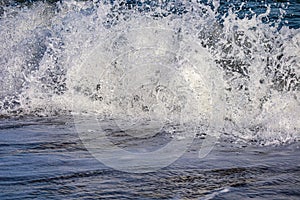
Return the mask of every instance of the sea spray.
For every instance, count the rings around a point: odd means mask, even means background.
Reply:
[[[141,3],[115,2],[81,2],[69,0],[52,4],[37,2],[24,7],[7,6],[1,15],[0,26],[2,48],[0,52],[1,74],[0,112],[2,116],[27,115],[61,115],[75,112],[79,106],[85,113],[94,112],[104,116],[115,114],[129,114],[124,101],[119,104],[110,103],[117,95],[118,69],[119,61],[126,66],[126,60],[122,55],[133,51],[136,44],[143,44],[145,48],[160,44],[160,53],[169,52],[167,56],[162,56],[154,62],[164,64],[173,63],[174,68],[192,57],[204,57],[213,58],[205,62],[212,66],[210,70],[221,71],[222,77],[222,98],[213,100],[208,86],[213,79],[207,79],[185,81],[184,86],[199,84],[198,96],[201,103],[186,116],[189,120],[207,126],[211,112],[211,100],[217,101],[224,109],[222,133],[231,137],[233,142],[239,140],[262,144],[276,144],[293,141],[299,138],[300,121],[298,112],[300,108],[299,86],[300,36],[299,29],[291,29],[284,25],[280,25],[281,21],[268,21],[268,17],[274,8],[267,4],[262,13],[248,12],[251,14],[240,17],[239,7],[247,6],[247,3],[230,8],[226,14],[222,14],[217,10],[223,4],[214,0],[213,5],[195,2],[178,1],[174,2]],[[95,77],[94,69],[83,65],[95,50],[100,50],[105,68],[105,81]],[[179,68],[173,76],[174,87],[179,83],[174,80],[190,73]],[[200,51],[189,51],[186,44],[181,41],[188,41],[201,46]],[[126,73],[125,80],[135,79],[147,70],[134,74],[134,66],[131,73]],[[180,108],[181,101],[168,101],[170,108]],[[156,117],[166,116],[166,111],[154,109]],[[155,37],[150,31],[169,30],[157,34],[160,38]],[[195,91],[184,88],[187,93],[197,96]],[[130,113],[141,113],[142,105]],[[168,94],[168,90],[161,87],[156,90]],[[150,74],[148,80],[155,79],[155,74]],[[139,56],[145,59],[147,51]],[[284,16],[284,9],[280,10],[280,16]],[[100,43],[104,49],[98,49]],[[155,52],[151,50],[152,54],[153,59]],[[152,66],[153,70],[158,66]],[[195,80],[198,76],[192,76]]]

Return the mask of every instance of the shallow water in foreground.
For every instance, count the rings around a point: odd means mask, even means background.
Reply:
[[[198,150],[202,141],[200,137],[196,138],[192,146],[179,160],[167,167],[152,173],[136,174],[121,172],[108,167],[102,164],[91,155],[82,144],[77,134],[71,117],[57,117],[55,118],[40,118],[2,119],[0,127],[1,142],[0,147],[0,199],[121,199],[248,199],[252,198],[259,199],[298,199],[300,195],[300,146],[300,142],[274,147],[267,147],[237,143],[224,137],[218,141],[211,153],[203,159],[198,159]],[[143,143],[138,143],[137,147],[144,147]],[[136,140],[132,140],[130,145],[134,145]]]

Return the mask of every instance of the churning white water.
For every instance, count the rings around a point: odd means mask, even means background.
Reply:
[[[145,121],[150,122],[144,127],[158,130],[167,123],[180,123],[188,127],[200,126],[207,127],[211,126],[219,132],[236,141],[243,141],[264,144],[276,144],[298,140],[300,133],[300,97],[299,93],[300,59],[300,36],[299,29],[291,29],[286,26],[279,27],[280,19],[276,22],[268,22],[268,17],[273,10],[267,5],[265,13],[258,14],[253,13],[239,19],[237,11],[231,10],[224,16],[217,11],[221,3],[215,1],[210,4],[202,4],[195,1],[161,2],[131,6],[124,3],[111,3],[64,1],[56,4],[36,3],[30,6],[5,7],[0,18],[0,60],[1,72],[0,114],[4,116],[25,115],[61,115],[69,113],[80,115],[95,113],[104,118],[116,118],[130,121],[129,125],[117,121],[119,127],[126,129],[140,125]],[[285,13],[282,7],[281,16]]]

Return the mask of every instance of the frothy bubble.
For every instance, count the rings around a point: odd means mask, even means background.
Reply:
[[[73,84],[83,88],[86,80],[97,88],[92,95],[94,102],[90,112],[95,113],[82,120],[82,106],[76,101],[74,105],[76,128],[85,146],[95,157],[105,164],[119,170],[138,173],[153,171],[167,166],[180,157],[191,144],[197,132],[196,128],[210,124],[210,128],[206,130],[211,139],[204,142],[205,146],[200,153],[201,158],[206,156],[215,144],[222,126],[223,118],[222,111],[223,105],[216,105],[221,102],[220,96],[224,86],[223,78],[211,56],[200,44],[192,43],[193,39],[184,29],[178,30],[178,23],[173,24],[169,19],[154,19],[150,17],[142,16],[123,22],[121,28],[116,26],[114,31],[105,37],[107,41],[100,41],[98,45],[85,60],[75,76],[79,78]],[[124,150],[111,142],[107,137],[112,129],[137,138],[149,138],[161,133],[172,135],[172,139],[163,147],[150,152],[136,153]],[[111,124],[109,130],[106,125],[109,118]],[[104,120],[102,113],[107,113]]]
[[[120,2],[112,4],[105,2],[89,2],[68,0],[54,4],[39,2],[26,6],[2,6],[0,20],[1,29],[0,72],[0,116],[35,115],[94,114],[101,118],[114,118],[117,125],[123,130],[131,129],[129,133],[141,138],[166,129],[164,123],[179,121],[188,128],[201,126],[204,132],[211,129],[215,129],[231,138],[233,142],[241,141],[264,145],[291,142],[299,139],[299,112],[300,36],[299,29],[292,29],[282,24],[280,20],[284,17],[286,7],[279,8],[279,18],[274,21],[270,16],[278,9],[269,4],[260,11],[250,10],[248,3],[233,7],[223,14],[222,10],[225,5],[217,0],[207,4],[186,1],[128,4]],[[153,131],[144,134],[137,130],[141,124],[148,122]],[[181,135],[177,132],[177,139],[200,132],[196,130]],[[212,121],[211,117],[221,113],[221,117]],[[127,116],[125,122],[115,119]],[[98,66],[91,66],[97,62]]]

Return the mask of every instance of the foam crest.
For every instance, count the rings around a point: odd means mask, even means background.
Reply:
[[[205,4],[194,1],[128,3],[90,2],[69,0],[54,4],[38,2],[26,7],[7,6],[1,15],[0,24],[1,44],[0,57],[1,73],[0,114],[5,116],[22,115],[62,115],[67,113],[80,114],[96,113],[104,117],[128,118],[134,125],[138,118],[152,120],[154,128],[163,119],[170,121],[182,120],[186,123],[216,127],[223,133],[230,135],[234,141],[240,140],[263,144],[275,144],[299,140],[299,118],[300,102],[299,98],[300,54],[300,30],[278,25],[286,12],[281,7],[278,21],[267,22],[274,8],[267,4],[264,13],[256,13],[252,11],[244,17],[238,17],[247,3],[239,5],[239,9],[230,9],[224,16],[220,11],[224,5],[217,0]],[[223,121],[218,123],[219,118],[212,123],[212,118],[222,111]]]

